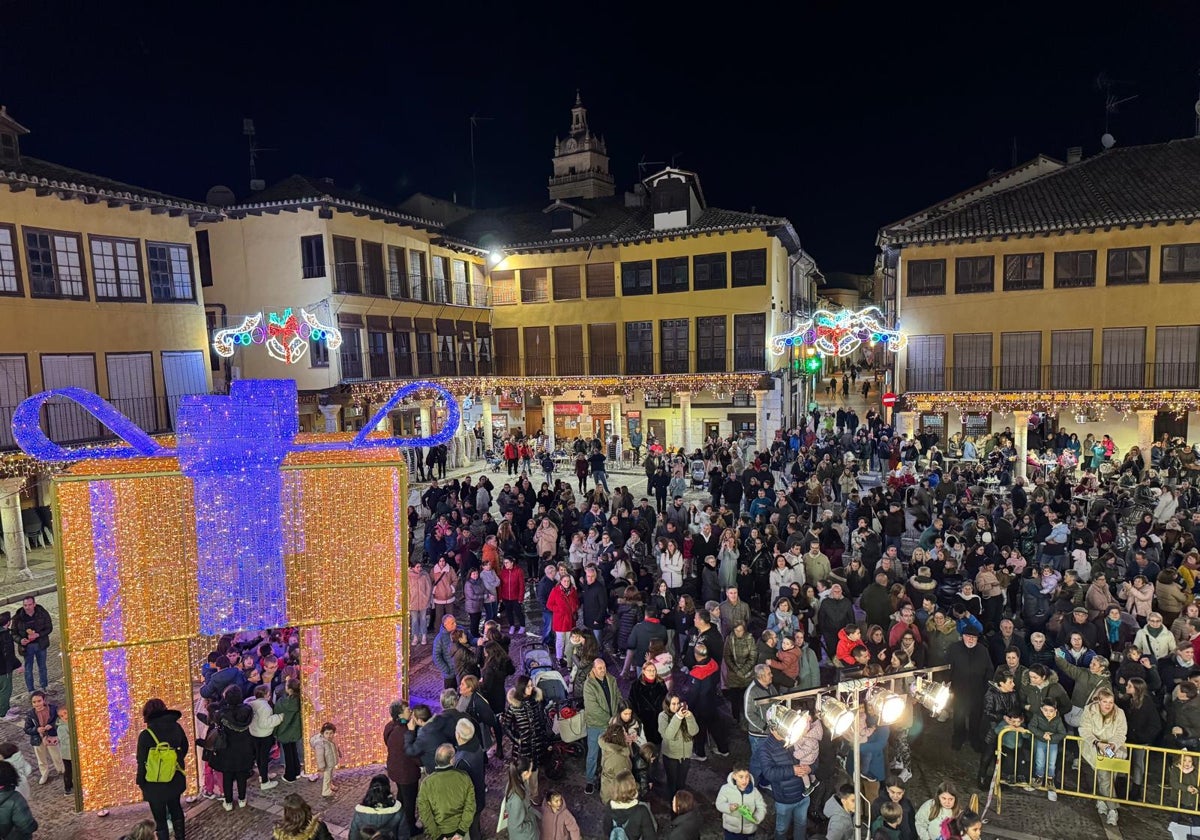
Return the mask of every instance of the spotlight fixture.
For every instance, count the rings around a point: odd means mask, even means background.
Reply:
[[[867,707],[881,725],[891,725],[901,718],[906,708],[906,702],[903,697],[894,693],[882,686],[877,686],[869,691],[867,695]]]
[[[795,745],[804,735],[810,725],[810,716],[808,712],[792,709],[782,704],[776,704],[769,707],[765,715],[766,722],[772,731],[789,747]]]
[[[837,737],[845,733],[855,721],[855,714],[848,708],[846,704],[832,696],[826,695],[819,699],[817,705],[817,712],[825,727],[832,737]]]
[[[912,684],[911,693],[927,710],[934,714],[940,714],[946,707],[950,699],[950,690],[948,685],[923,678],[918,676]]]

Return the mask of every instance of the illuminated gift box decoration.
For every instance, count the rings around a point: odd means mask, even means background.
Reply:
[[[139,800],[135,760],[143,701],[156,696],[183,713],[183,728],[194,738],[194,696],[201,666],[220,634],[280,627],[300,627],[302,714],[306,740],[327,720],[336,723],[344,767],[383,761],[382,729],[390,702],[407,694],[407,476],[400,447],[444,443],[460,426],[459,406],[446,390],[432,383],[411,383],[400,390],[358,435],[297,435],[297,394],[292,380],[235,381],[228,396],[197,395],[180,398],[176,450],[154,440],[98,396],[77,388],[46,392],[26,400],[14,414],[14,436],[26,453],[43,460],[74,462],[54,480],[59,562],[60,631],[82,805],[90,810]],[[47,440],[39,425],[42,404],[58,396],[76,401],[129,445],[66,450]],[[445,398],[448,416],[438,435],[420,440],[391,438],[371,431],[402,398],[431,389]],[[189,790],[197,789],[195,750],[188,757]]]

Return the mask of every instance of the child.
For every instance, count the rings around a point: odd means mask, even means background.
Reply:
[[[766,814],[766,806],[762,795],[755,786],[753,779],[747,767],[735,767],[717,796],[716,807],[721,815],[726,840],[742,837],[753,837]]]
[[[841,664],[852,667],[855,663],[852,651],[862,643],[861,628],[852,622],[839,631],[836,649],[836,658]]]
[[[672,688],[673,656],[667,648],[666,643],[659,639],[653,639],[649,644],[646,656],[646,661],[654,664],[659,677],[665,683],[669,694]]]
[[[768,660],[766,664],[773,669],[773,685],[783,691],[791,690],[795,685],[799,675],[799,653],[796,649],[794,641],[790,636],[783,636],[781,644],[781,648],[775,658]]]
[[[68,716],[68,710],[64,707],[59,707],[58,714],[57,728],[61,758],[63,763],[63,772],[64,794],[73,795],[73,766],[70,741],[70,736]]]
[[[1063,719],[1059,716],[1057,706],[1051,701],[1041,703],[1040,708],[1031,713],[1028,727],[1034,741],[1034,780],[1044,778],[1049,801],[1057,801],[1057,796],[1054,785],[1059,747],[1066,735],[1066,729]],[[1025,790],[1034,790],[1033,785],[1026,785]]]
[[[313,736],[310,743],[313,749],[317,767],[321,774],[322,782],[322,797],[331,797],[336,790],[332,783],[333,773],[337,765],[339,757],[338,749],[334,739],[336,732],[336,727],[332,722],[327,722],[322,725],[319,733]],[[316,781],[316,776],[309,776],[310,780]]]
[[[28,800],[31,794],[29,780],[33,771],[32,767],[16,745],[10,742],[0,743],[0,758],[13,766],[18,772],[18,784],[16,789]]]
[[[651,775],[651,770],[654,766],[658,754],[653,744],[644,741],[639,747],[635,742],[632,746],[632,772],[639,789],[639,799],[646,801],[653,787],[653,781]]]
[[[1167,789],[1163,805],[1195,811],[1200,797],[1200,781],[1195,756],[1184,752],[1179,757],[1169,774],[1166,785]],[[1200,819],[1192,815],[1175,815],[1167,828],[1175,840],[1185,840]]]
[[[901,805],[890,801],[883,804],[880,809],[879,816],[871,823],[872,835],[872,840],[900,840],[900,830],[903,817],[903,809]]]
[[[565,805],[564,797],[558,790],[550,789],[547,794],[540,824],[540,840],[581,840],[581,833],[575,817]]]

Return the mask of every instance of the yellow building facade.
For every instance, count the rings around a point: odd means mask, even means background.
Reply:
[[[1122,451],[1136,445],[1146,448],[1164,434],[1185,437],[1197,431],[1196,402],[1200,387],[1200,310],[1196,306],[1200,267],[1200,139],[1107,151],[1087,160],[1041,169],[1026,180],[929,210],[882,230],[880,238],[894,278],[892,303],[909,343],[898,359],[897,377],[906,410],[897,417],[902,430],[975,437],[1010,426],[1022,439],[1029,412],[1042,412],[1050,427],[1080,436],[1110,434]]]
[[[210,392],[212,384],[203,284],[207,281],[206,244],[196,225],[220,218],[220,210],[30,157],[20,147],[27,130],[0,108],[0,332],[0,446],[12,448],[11,419],[14,408],[28,395],[47,389],[75,386],[100,394],[149,433],[172,432],[179,396]],[[45,426],[52,440],[69,444],[108,436],[108,432],[78,407],[65,402],[47,404]]]

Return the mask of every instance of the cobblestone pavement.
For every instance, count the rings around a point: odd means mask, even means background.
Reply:
[[[336,795],[327,801],[319,795],[319,785],[303,781],[261,793],[251,781],[248,807],[227,814],[216,801],[202,801],[186,806],[190,840],[240,840],[244,838],[269,838],[284,796],[294,791],[303,795],[329,824],[336,837],[344,837],[355,807],[372,775],[383,768],[376,766],[338,772]],[[1042,795],[1006,789],[1001,814],[990,811],[985,835],[1025,840],[1031,837],[1058,840],[1094,840],[1105,830],[1091,802],[1062,795],[1053,807]],[[64,795],[57,775],[46,786],[33,785],[31,806],[41,825],[38,836],[58,840],[115,840],[149,812],[145,804],[116,809],[107,817],[73,812],[73,800]],[[953,780],[961,789],[974,792],[977,755],[969,750],[949,751],[950,724],[933,722],[913,744],[914,773],[908,795],[919,806],[945,777]],[[560,788],[578,819],[586,840],[606,839],[603,805],[598,797],[583,794],[583,757],[569,760],[567,777],[556,783],[542,782]],[[688,785],[702,794],[700,807],[708,807],[732,767],[749,760],[746,739],[734,737],[728,759],[711,754],[707,763],[692,763]],[[1166,837],[1167,816],[1149,809],[1122,809],[1119,834],[1108,829],[1109,839]],[[415,649],[411,680],[414,698],[435,703],[442,681],[431,664],[428,646]],[[482,818],[483,837],[494,837],[500,794],[504,784],[501,764],[492,761],[488,774],[490,796]],[[10,740],[21,746],[31,764],[37,765],[19,724],[0,720],[0,740]],[[61,700],[61,663],[54,635],[49,660],[52,693]],[[722,835],[715,811],[702,836],[704,840],[716,840]],[[669,807],[657,796],[650,803],[662,826],[669,817]],[[23,677],[17,674],[17,706],[27,708]],[[644,484],[640,472],[627,474],[636,498]],[[38,599],[58,618],[57,599],[51,594]],[[769,836],[774,817],[770,811],[759,836]],[[835,787],[845,779],[823,779],[821,784]],[[536,628],[541,620],[531,611],[530,626]],[[456,474],[479,473],[480,464]],[[626,483],[624,475],[617,475],[615,483]]]

